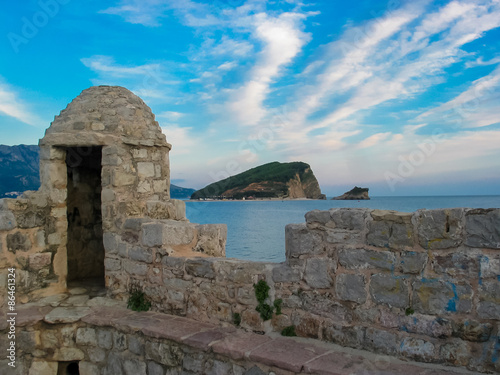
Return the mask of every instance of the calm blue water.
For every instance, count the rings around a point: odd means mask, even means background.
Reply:
[[[476,208],[500,208],[500,196],[445,196],[441,197],[373,197],[368,201],[339,201],[327,200],[281,201],[221,201],[199,202],[186,202],[187,217],[191,222],[204,224],[213,223],[225,223],[228,227],[228,238],[226,248],[226,257],[259,261],[281,262],[285,260],[285,248],[284,229],[286,224],[304,222],[305,213],[314,209],[327,210],[334,207],[359,207],[377,209],[385,209],[406,212],[412,212],[419,209],[429,209],[463,207]]]

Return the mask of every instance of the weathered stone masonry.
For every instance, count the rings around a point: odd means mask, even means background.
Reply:
[[[286,262],[282,264],[250,262],[218,258],[188,259],[165,256],[150,258],[150,262],[141,262],[144,266],[141,274],[123,270],[127,277],[133,278],[144,287],[156,310],[229,326],[235,313],[241,313],[241,327],[256,331],[280,330],[294,324],[299,335],[418,361],[461,366],[477,371],[500,371],[498,360],[500,307],[500,209],[460,209],[420,210],[414,213],[407,213],[362,209],[337,209],[308,212],[305,224],[291,224],[286,227]],[[273,318],[271,322],[264,323],[257,312],[253,286],[260,279],[265,279],[271,288],[271,300],[283,298],[283,314]],[[142,237],[147,236],[149,229],[142,227]],[[145,247],[145,254],[156,249]]]

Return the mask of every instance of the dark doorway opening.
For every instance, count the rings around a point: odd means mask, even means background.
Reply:
[[[67,219],[68,223],[67,254],[68,270],[67,281],[82,284],[100,285],[104,286],[104,250],[102,228],[101,197],[102,186],[101,181],[101,171],[102,147],[74,147],[66,149],[67,181]]]
[[[58,368],[57,375],[78,375],[80,374],[79,369],[79,365],[78,361],[74,361],[72,362],[58,362]]]

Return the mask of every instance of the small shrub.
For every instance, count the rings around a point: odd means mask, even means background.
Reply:
[[[129,292],[130,293],[127,303],[127,308],[128,308],[134,311],[148,311],[151,307],[151,302],[147,300],[147,299],[143,291],[136,286],[132,286]]]
[[[254,284],[255,295],[259,303],[264,303],[265,301],[269,296],[269,292],[270,288],[266,281],[264,280],[259,280],[258,284]]]
[[[266,303],[259,303],[259,304],[256,308],[256,312],[257,310],[260,314],[261,318],[265,321],[266,321],[272,318],[272,316],[274,308],[268,304]]]
[[[240,326],[241,322],[241,314],[239,313],[233,313],[233,322],[236,326]]]
[[[281,299],[276,299],[273,304],[276,310],[276,315],[281,315],[282,313],[281,308],[281,304],[282,306],[283,300]]]
[[[415,312],[413,308],[409,307],[405,310],[406,317],[407,316],[414,314],[414,312]]]
[[[292,326],[288,326],[284,328],[281,332],[281,335],[284,336],[290,337],[297,336],[295,331],[295,327],[293,324]]]

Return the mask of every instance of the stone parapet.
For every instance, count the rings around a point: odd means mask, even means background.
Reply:
[[[232,324],[236,313],[240,318],[242,327],[255,331],[279,331],[293,324],[298,335],[418,361],[461,366],[479,372],[499,371],[497,360],[500,312],[500,256],[498,249],[500,238],[500,210],[455,209],[445,210],[420,210],[414,213],[361,209],[333,209],[329,211],[314,211],[307,213],[305,224],[291,224],[286,227],[286,261],[280,264],[251,262],[226,259],[188,259],[166,256],[147,266],[148,272],[140,277],[129,274],[130,280],[137,280],[152,302],[155,310],[179,315],[210,323]],[[264,322],[256,310],[258,304],[253,285],[264,279],[270,287],[268,304],[281,299],[281,315],[274,315],[270,321]]]

